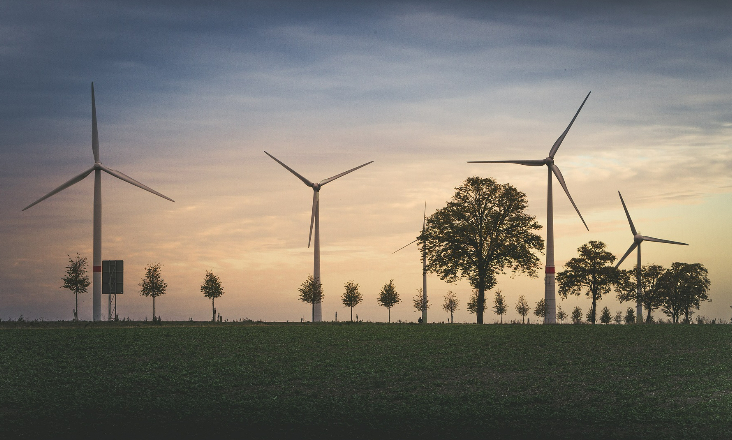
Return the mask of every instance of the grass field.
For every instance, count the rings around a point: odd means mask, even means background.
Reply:
[[[96,323],[0,323],[0,438],[54,438],[73,435],[83,438],[260,438],[696,438],[732,438],[732,325],[441,325],[341,323],[306,324]]]

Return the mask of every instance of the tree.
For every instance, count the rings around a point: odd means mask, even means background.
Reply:
[[[459,301],[456,294],[452,291],[448,291],[444,297],[443,309],[450,313],[450,322],[454,324],[454,320],[453,313],[457,310],[459,305]]]
[[[82,257],[77,253],[76,258],[71,258],[69,255],[69,264],[66,268],[66,276],[62,278],[63,282],[62,288],[71,290],[75,295],[75,308],[73,312],[74,321],[78,321],[78,293],[87,293],[87,289],[90,284],[89,276],[87,274],[87,265],[88,263],[86,257]]]
[[[647,312],[646,323],[652,322],[652,311],[662,306],[664,302],[664,298],[659,289],[658,281],[665,270],[661,265],[648,265],[641,268],[641,303]],[[627,301],[637,302],[638,298],[637,279],[637,269],[621,270],[618,274],[618,280],[616,284],[617,296],[621,303]]]
[[[167,285],[164,281],[161,275],[161,267],[160,263],[146,265],[145,274],[140,283],[141,291],[140,290],[141,296],[152,297],[153,301],[153,321],[158,320],[155,310],[155,298],[166,293]]]
[[[627,307],[626,313],[624,318],[625,324],[631,324],[635,323],[635,313],[633,308],[629,307],[628,309]]]
[[[582,309],[578,306],[576,306],[573,310],[571,314],[571,319],[573,324],[580,324],[582,321]]]
[[[310,274],[305,281],[301,285],[299,289],[299,299],[304,302],[308,303],[312,305],[312,322],[316,321],[315,320],[314,312],[315,314],[315,304],[322,302],[324,295],[322,285],[318,279],[316,279]]]
[[[658,287],[660,294],[664,299],[662,310],[667,316],[671,317],[674,323],[678,323],[681,315],[684,314],[684,323],[691,323],[690,319],[693,313],[692,309],[699,309],[701,301],[709,301],[708,292],[710,285],[707,269],[701,263],[686,263],[674,262],[670,268],[663,273],[658,281]]]
[[[390,282],[384,285],[377,298],[377,302],[388,309],[388,322],[390,322],[390,311],[392,307],[401,301],[393,283],[393,278]]]
[[[616,324],[620,324],[623,322],[623,318],[622,311],[617,311],[613,319]]]
[[[345,287],[345,291],[342,296],[342,302],[345,306],[350,308],[350,312],[351,322],[353,322],[353,308],[362,302],[363,298],[361,293],[359,291],[359,286],[352,281],[348,281],[344,286]]]
[[[579,296],[584,289],[587,296],[592,298],[592,304],[589,315],[594,325],[596,321],[596,302],[601,299],[603,294],[609,293],[613,285],[618,281],[618,271],[612,265],[616,258],[613,254],[605,250],[606,245],[600,241],[591,241],[578,248],[579,256],[571,259],[564,265],[565,270],[557,275],[556,279],[559,284],[559,293],[565,300],[570,293]]]
[[[567,313],[562,310],[561,306],[558,306],[556,317],[560,322],[561,324],[567,317]]]
[[[530,307],[528,303],[523,295],[521,295],[516,306],[516,310],[522,317],[522,323],[525,323],[525,318],[528,314],[530,310]]]
[[[430,305],[429,303],[429,299],[424,297],[423,293],[422,288],[417,288],[417,292],[413,298],[413,304],[415,308],[420,312],[424,311],[428,309]],[[421,321],[421,316],[420,319]]]
[[[493,310],[500,316],[500,322],[502,325],[502,316],[507,313],[507,309],[508,307],[505,298],[500,290],[496,290],[495,295]]]
[[[546,299],[542,298],[536,303],[536,306],[534,310],[534,313],[537,317],[544,318],[546,314],[546,305],[545,300]]]
[[[612,321],[612,317],[610,311],[610,309],[606,306],[605,306],[602,311],[600,318],[600,322],[603,324],[608,324]]]
[[[479,293],[477,289],[473,289],[471,296],[468,302],[466,307],[467,311],[471,314],[475,314],[482,313],[486,310],[487,306],[485,300],[479,303]]]
[[[543,239],[533,232],[542,228],[534,218],[524,212],[527,206],[527,196],[509,184],[498,184],[495,180],[488,178],[470,177],[460,186],[445,207],[437,211],[427,219],[425,228],[418,238],[418,242],[427,258],[427,269],[449,283],[467,278],[473,288],[478,290],[476,309],[477,323],[482,324],[485,307],[485,291],[495,287],[497,275],[509,272],[536,276],[540,261],[533,251],[542,251],[544,247]]]
[[[200,289],[204,296],[212,300],[212,322],[216,321],[215,299],[223,295],[224,291],[219,278],[212,272],[206,271],[204,282]]]

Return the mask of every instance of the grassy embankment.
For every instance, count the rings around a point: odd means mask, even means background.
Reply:
[[[66,435],[125,438],[181,436],[207,438],[237,436],[347,438],[527,438],[730,438],[732,423],[732,325],[588,326],[353,324],[239,324],[45,323],[0,323],[0,439],[22,436],[51,438]]]

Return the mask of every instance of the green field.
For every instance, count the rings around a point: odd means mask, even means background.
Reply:
[[[732,325],[448,325],[337,323],[310,324],[90,323],[5,323],[0,323],[0,438],[52,438],[74,435],[84,438],[214,438],[615,438],[732,438]]]

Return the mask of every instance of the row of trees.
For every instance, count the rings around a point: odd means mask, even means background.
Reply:
[[[578,296],[584,293],[592,301],[587,320],[595,324],[597,316],[597,302],[614,289],[620,302],[640,301],[646,311],[646,322],[652,321],[652,312],[660,308],[674,323],[678,323],[683,316],[683,322],[689,322],[695,310],[699,309],[702,302],[711,301],[708,296],[710,282],[707,269],[701,263],[690,263],[674,262],[669,269],[655,264],[642,266],[640,273],[640,289],[638,289],[638,269],[620,270],[613,266],[616,257],[606,249],[606,245],[600,241],[591,241],[577,249],[580,257],[571,258],[565,265],[565,270],[557,275],[560,296],[565,299],[570,295]]]
[[[87,272],[88,259],[77,254],[75,258],[69,257],[69,263],[66,269],[66,275],[62,278],[63,284],[61,288],[69,289],[76,295],[76,306],[73,312],[74,321],[78,321],[78,295],[87,292],[90,282]],[[144,275],[139,284],[141,296],[152,297],[153,315],[153,321],[159,320],[155,308],[155,300],[158,296],[165,295],[167,288],[167,284],[162,277],[160,262],[146,266]],[[204,281],[200,289],[204,296],[212,300],[212,321],[216,321],[215,299],[221,297],[224,293],[223,287],[219,277],[210,271],[206,271]]]
[[[299,289],[299,296],[301,301],[311,304],[322,302],[324,298],[324,294],[322,284],[312,276],[308,276]],[[390,322],[390,312],[392,307],[401,302],[401,299],[394,285],[393,280],[383,286],[377,297],[377,302],[382,306],[388,308],[388,322]],[[345,290],[341,298],[343,305],[350,308],[350,318],[353,322],[353,308],[363,301],[363,296],[359,289],[359,285],[349,280],[344,286]]]
[[[417,240],[427,261],[427,270],[438,275],[443,280],[451,283],[466,278],[476,292],[467,308],[476,315],[477,323],[482,323],[486,304],[485,292],[496,286],[498,275],[523,273],[535,277],[540,266],[539,258],[534,253],[544,251],[544,241],[536,232],[542,228],[534,218],[526,213],[527,201],[526,195],[509,184],[499,184],[491,178],[470,177],[459,187],[447,205],[430,216]],[[579,257],[571,259],[565,266],[565,270],[557,275],[560,297],[585,294],[592,298],[589,322],[596,323],[597,302],[614,288],[621,301],[641,301],[648,312],[646,320],[650,320],[652,311],[660,308],[676,322],[682,317],[687,322],[703,301],[708,301],[709,280],[707,270],[699,263],[674,263],[667,269],[654,265],[643,267],[641,273],[642,289],[636,292],[637,274],[634,270],[624,271],[615,269],[612,264],[616,259],[600,241],[591,241],[579,248]]]

